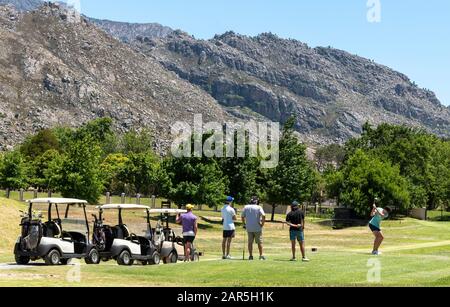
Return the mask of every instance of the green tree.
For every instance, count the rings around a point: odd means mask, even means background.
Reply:
[[[120,138],[119,145],[119,150],[123,153],[127,155],[131,153],[137,154],[149,152],[153,151],[153,140],[151,132],[146,129],[140,131],[132,130],[126,133]]]
[[[306,146],[300,143],[298,139],[294,134],[294,127],[295,121],[293,117],[285,124],[279,144],[279,163],[277,167],[268,171],[267,181],[265,187],[267,201],[273,206],[272,217],[272,221],[274,218],[274,212],[277,205],[289,205],[293,200],[301,201],[310,200],[316,183],[315,181],[316,177],[313,170],[312,163],[307,159],[306,150]]]
[[[356,151],[360,149],[380,159],[384,162],[399,166],[400,174],[408,180],[412,206],[426,206],[432,210],[445,201],[448,188],[442,187],[441,183],[446,180],[441,177],[449,167],[445,165],[445,153],[443,156],[442,151],[445,146],[444,141],[440,140],[435,136],[420,130],[403,126],[395,126],[383,124],[375,128],[366,123],[363,128],[363,133],[360,138],[350,140],[346,145],[347,157],[352,156]]]
[[[120,168],[118,178],[123,182],[130,185],[130,191],[137,193],[151,195],[158,195],[161,191],[165,182],[164,173],[162,169],[160,159],[154,154],[150,152],[145,153],[139,153],[137,154],[133,153],[129,154],[127,159],[124,163],[123,167]]]
[[[40,190],[52,190],[56,189],[55,181],[54,179],[55,173],[53,173],[61,164],[62,158],[60,154],[57,150],[52,149],[47,151],[42,155],[35,158],[30,167],[30,183],[36,188]]]
[[[357,150],[354,155],[350,157],[340,171],[327,177],[330,190],[337,192],[339,200],[343,205],[353,208],[358,215],[365,218],[370,212],[375,198],[379,198],[383,206],[392,206],[401,209],[409,208],[410,198],[407,180],[401,176],[398,166],[393,166],[389,163],[383,162],[375,156],[366,154],[363,150]]]
[[[63,157],[62,162],[57,174],[53,177],[57,179],[57,187],[63,197],[71,197],[84,199],[93,204],[97,203],[102,191],[102,182],[100,172],[101,150],[97,142],[93,140],[91,136],[87,135],[82,138],[70,141]]]
[[[217,206],[224,200],[225,196],[226,187],[228,183],[225,175],[223,174],[219,160],[214,158],[208,158],[204,156],[200,157],[195,157],[193,153],[194,145],[192,148],[191,157],[171,157],[164,161],[163,167],[167,176],[169,184],[165,187],[165,196],[179,205],[190,203],[198,205],[207,205],[211,207]],[[204,142],[211,135],[204,135],[202,136],[193,136],[191,140],[191,145],[193,145],[195,138],[202,138]]]
[[[104,191],[108,191],[114,194],[118,194],[125,191],[125,183],[121,181],[119,177],[120,173],[121,173],[129,159],[125,155],[120,153],[114,154],[109,154],[104,160],[100,166],[101,172],[101,176],[104,187]]]
[[[42,155],[47,151],[52,150],[59,151],[60,149],[59,141],[53,131],[49,129],[45,129],[40,131],[35,135],[27,138],[24,142],[20,147],[20,151],[24,157],[30,160],[33,160]]]
[[[344,147],[338,144],[332,144],[318,148],[315,154],[315,159],[317,168],[321,173],[327,168],[331,166],[338,168],[341,166],[345,159],[346,152]]]
[[[0,156],[0,187],[4,189],[18,189],[27,187],[27,167],[24,159],[21,153],[17,151],[10,151]]]
[[[74,137],[78,139],[82,139],[88,137],[92,138],[96,142],[97,142],[101,149],[104,157],[109,154],[117,151],[118,141],[115,133],[113,129],[113,122],[111,118],[105,117],[88,122],[81,127],[79,129],[75,130]]]

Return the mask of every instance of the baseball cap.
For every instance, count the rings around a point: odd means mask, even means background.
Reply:
[[[299,202],[295,201],[293,203],[292,201],[291,207],[298,207],[299,206]]]
[[[226,199],[227,202],[233,202],[234,200],[234,198],[230,196],[229,195]]]
[[[192,210],[196,207],[195,206],[191,204],[187,204],[189,205],[186,205],[186,209],[188,210]]]

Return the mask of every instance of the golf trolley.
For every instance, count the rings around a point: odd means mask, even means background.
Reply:
[[[112,205],[106,205],[98,207],[99,211],[99,217],[94,216],[95,219],[94,224],[93,241],[100,254],[101,261],[108,261],[112,259],[116,260],[119,265],[133,265],[135,261],[139,261],[143,265],[152,264],[157,266],[160,262],[160,254],[153,240],[153,234],[150,221],[149,207],[139,205],[116,204]],[[124,211],[135,213],[138,211],[146,211],[145,224],[137,228],[134,233],[130,230],[131,228],[124,223],[123,216]],[[104,218],[106,211],[118,210],[118,224],[114,226],[104,224]],[[131,217],[140,219],[143,217],[137,216]]]
[[[84,258],[87,264],[97,264],[100,260],[98,252],[94,245],[90,241],[90,236],[89,225],[86,214],[86,208],[87,202],[83,200],[71,199],[46,198],[42,199],[27,200],[29,205],[28,212],[23,212],[21,223],[21,234],[15,245],[14,252],[16,263],[21,265],[25,265],[32,261],[44,259],[46,264],[51,265],[57,265],[59,264],[68,265],[71,259],[80,259]],[[43,214],[35,211],[36,207],[40,207],[47,211],[47,218],[43,220]],[[60,216],[60,210],[64,210],[64,215]]]
[[[187,212],[186,210],[174,209],[151,209],[149,214],[159,214],[160,218],[154,231],[155,241],[161,256],[163,262],[167,264],[174,263],[185,260],[185,255],[184,244],[182,236],[178,235],[177,234],[174,229],[170,228],[170,217]],[[191,250],[191,261],[199,261],[202,254],[196,250],[194,243]]]

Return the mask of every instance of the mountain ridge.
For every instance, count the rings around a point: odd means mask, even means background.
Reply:
[[[424,129],[444,137],[450,137],[450,107],[443,106],[432,91],[420,88],[405,75],[388,67],[345,51],[328,47],[311,47],[297,40],[281,38],[271,33],[263,33],[252,37],[229,31],[207,40],[200,40],[180,30],[173,30],[155,23],[137,24],[94,19],[87,17],[82,18],[83,29],[91,29],[80,34],[95,37],[81,43],[71,44],[78,39],[76,30],[71,28],[67,33],[57,25],[61,22],[67,23],[67,14],[62,5],[45,4],[42,8],[28,14],[45,15],[39,21],[45,24],[47,18],[57,17],[57,22],[51,24],[61,31],[56,33],[52,28],[44,31],[39,24],[33,26],[40,30],[37,36],[42,38],[38,50],[45,50],[64,64],[70,59],[70,69],[77,72],[77,79],[73,81],[55,68],[39,76],[42,86],[53,95],[49,98],[69,101],[85,120],[96,116],[109,115],[118,120],[119,127],[140,126],[146,120],[136,115],[158,105],[157,114],[164,118],[159,126],[154,122],[149,125],[154,129],[168,130],[168,111],[177,113],[174,119],[185,119],[186,115],[194,112],[207,113],[207,119],[240,119],[284,122],[293,114],[297,119],[296,128],[304,142],[315,146],[334,142],[341,143],[360,134],[362,125],[367,122],[376,125],[382,123],[403,124]],[[155,79],[149,80],[146,72],[138,70],[143,65],[148,70],[155,69],[166,78],[163,83],[169,92],[167,106],[155,101],[153,93],[160,85],[154,72],[147,72]],[[19,22],[23,13],[7,13],[4,7],[2,26],[7,33],[15,31],[14,24]],[[104,61],[91,59],[87,54],[92,50],[101,49],[107,59],[110,51],[105,45],[117,47],[117,55],[114,61]],[[33,57],[28,50],[22,55],[28,62],[18,64],[11,60],[8,66],[0,67],[0,79],[9,66],[24,65],[25,69],[33,70]],[[111,83],[122,73],[128,76],[127,90],[123,92],[105,83],[111,77]],[[21,11],[40,0],[0,1],[18,4]],[[123,107],[134,114],[125,120],[119,116],[116,109]],[[15,91],[0,83],[0,99]],[[54,121],[43,121],[32,125],[28,132],[47,126]],[[20,32],[23,46],[27,44],[24,38],[36,44],[35,37]],[[0,116],[8,118],[15,117],[17,113],[0,110]],[[99,89],[101,96],[87,99],[92,89]],[[186,96],[196,96],[198,100],[189,97],[188,107],[178,102]],[[160,134],[161,141],[167,149],[167,134]],[[35,100],[49,99],[44,91],[41,96],[36,95]],[[113,78],[104,72],[108,70],[118,72]],[[93,60],[99,61],[98,65],[90,66],[85,63]],[[85,62],[73,61],[77,56],[85,57]],[[120,103],[114,106],[110,92]],[[70,118],[62,103],[60,111]],[[28,81],[25,73],[22,80],[15,80],[24,83]],[[8,128],[3,127],[0,131],[6,136]],[[175,91],[169,91],[174,81]],[[18,106],[23,105],[24,101],[19,99]],[[152,103],[145,104],[142,99]],[[17,56],[10,52],[10,57]],[[85,101],[80,104],[77,99]]]

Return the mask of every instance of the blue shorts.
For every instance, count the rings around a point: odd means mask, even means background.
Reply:
[[[369,228],[370,228],[372,232],[381,232],[381,229],[371,224],[369,224]]]
[[[305,240],[304,232],[300,230],[291,230],[290,233],[290,239],[291,241],[295,241],[304,242]]]

